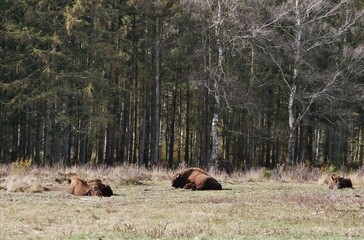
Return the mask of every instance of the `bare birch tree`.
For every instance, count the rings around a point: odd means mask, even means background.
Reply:
[[[309,111],[313,103],[324,96],[328,96],[335,89],[339,88],[344,82],[348,80],[344,74],[343,65],[338,61],[334,59],[323,59],[328,66],[325,68],[320,68],[318,63],[312,59],[317,59],[317,55],[326,51],[338,51],[337,43],[343,40],[343,37],[363,15],[363,11],[355,13],[347,10],[350,6],[347,1],[341,1],[336,4],[330,1],[316,0],[289,0],[281,6],[288,13],[285,18],[276,25],[276,27],[283,38],[275,44],[272,48],[285,53],[286,59],[282,59],[278,60],[274,51],[270,52],[272,58],[281,73],[282,78],[288,90],[288,99],[287,103],[289,130],[287,163],[292,164],[295,160],[296,131],[299,124]]]
[[[248,64],[251,64],[251,75],[254,75],[254,68],[255,48],[260,46],[256,46],[267,33],[270,26],[280,19],[285,13],[275,14],[264,20],[265,14],[259,13],[264,7],[264,5],[257,6],[256,2],[248,0],[243,1],[235,0],[206,0],[202,1],[194,0],[186,0],[182,2],[191,9],[195,9],[201,17],[205,21],[207,36],[213,40],[206,41],[209,45],[208,49],[212,50],[205,53],[209,55],[207,58],[209,59],[204,71],[207,72],[208,79],[203,83],[213,97],[214,101],[214,106],[211,124],[211,150],[208,162],[208,167],[216,165],[217,161],[219,146],[219,118],[222,102],[229,104],[229,95],[228,91],[232,90],[233,94],[238,94],[240,99],[243,92],[248,91],[245,89],[229,89],[229,86],[234,84],[233,81],[238,78],[229,73],[225,66],[225,48],[228,47],[239,54],[242,54],[240,50],[246,46],[251,46],[251,56]],[[250,82],[254,76],[250,76]],[[246,99],[241,99],[241,101],[246,101]]]
[[[205,42],[211,45],[206,49],[211,49],[211,52],[207,51],[208,56],[207,57],[208,60],[204,70],[207,74],[208,78],[206,81],[202,81],[205,87],[209,89],[209,93],[213,96],[214,102],[213,114],[211,122],[211,147],[210,156],[207,164],[209,168],[215,165],[218,157],[219,139],[219,129],[218,129],[222,95],[223,90],[222,87],[227,79],[224,69],[224,48],[223,43],[226,41],[224,33],[224,21],[226,21],[227,11],[235,5],[235,1],[227,0],[205,0],[201,1],[193,0],[187,0],[183,1],[183,4],[192,10],[197,6],[198,12],[203,17],[207,27],[203,30],[207,32],[206,37],[213,40],[209,40]]]

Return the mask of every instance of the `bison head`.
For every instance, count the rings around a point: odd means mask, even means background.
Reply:
[[[335,173],[334,172],[331,176],[332,180],[329,187],[331,189],[335,188],[339,189],[346,188],[352,188],[352,183],[350,179],[351,178],[344,178]]]
[[[101,196],[99,197],[103,196],[101,190],[97,185],[93,185],[85,194],[85,196]]]
[[[113,195],[113,191],[112,190],[110,187],[111,186],[106,185],[102,188],[101,189],[102,195],[106,197],[109,197]]]
[[[184,176],[178,173],[174,175],[172,179],[172,186],[175,188],[183,188],[185,184],[185,180]]]

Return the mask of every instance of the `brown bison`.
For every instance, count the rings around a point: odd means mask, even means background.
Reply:
[[[67,181],[70,183],[68,192],[77,196],[103,196],[108,197],[112,195],[114,194],[109,186],[102,183],[101,180],[97,179],[88,181],[88,182],[78,177],[74,176]]]
[[[95,191],[100,190],[102,195],[102,196],[109,197],[113,195],[113,191],[111,190],[110,186],[103,184],[101,180],[99,179],[95,179],[87,181],[88,185],[89,185],[95,189]]]
[[[196,190],[221,190],[222,188],[221,184],[215,179],[212,177],[206,172],[199,168],[188,168],[180,172],[175,174],[172,179],[172,186],[175,188],[180,188]]]
[[[351,178],[346,178],[342,177],[335,173],[334,172],[331,176],[332,181],[331,182],[329,188],[331,189],[335,188],[339,189],[346,188],[353,188],[352,183],[350,179]]]
[[[73,176],[68,180],[69,186],[68,192],[77,196],[82,196],[86,195],[86,193],[90,190],[90,186],[87,183],[87,182],[75,176]]]

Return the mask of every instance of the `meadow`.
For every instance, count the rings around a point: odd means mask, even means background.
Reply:
[[[353,179],[354,189],[333,190],[328,188],[327,184],[329,173],[303,167],[287,171],[282,170],[270,171],[258,169],[247,172],[237,172],[230,175],[216,171],[210,173],[223,184],[223,191],[195,191],[172,188],[170,180],[174,172],[161,169],[148,170],[130,166],[87,168],[83,167],[61,168],[24,168],[12,165],[2,165],[0,169],[0,207],[2,212],[0,216],[0,239],[364,239],[364,177],[361,171],[348,174]],[[77,197],[67,193],[68,184],[67,179],[72,173],[86,179],[99,178],[111,186],[115,194],[111,197]]]

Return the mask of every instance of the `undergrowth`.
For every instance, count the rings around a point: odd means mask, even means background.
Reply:
[[[51,167],[41,167],[33,165],[31,160],[22,160],[11,164],[4,164],[0,165],[0,188],[10,191],[28,191],[25,189],[34,189],[35,193],[44,189],[51,189],[58,184],[66,183],[69,178],[74,175],[84,179],[91,179],[98,178],[107,183],[111,183],[120,185],[137,184],[148,181],[170,180],[174,174],[181,169],[172,170],[158,167],[148,169],[136,165],[126,164],[111,167],[103,165],[97,166],[79,166],[63,167],[59,166]],[[236,171],[231,174],[212,168],[208,171],[210,175],[223,183],[262,182],[304,183],[309,183],[328,184],[330,180],[330,175],[332,172],[332,168],[316,168],[307,166],[302,164],[294,166],[279,166],[274,169],[256,168],[245,171]],[[350,177],[354,185],[364,185],[364,168],[361,168],[357,171],[347,172],[337,171],[337,173],[346,177]]]

